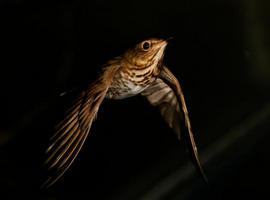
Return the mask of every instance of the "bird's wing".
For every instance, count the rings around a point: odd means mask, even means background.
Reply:
[[[43,187],[47,188],[53,184],[63,175],[73,162],[76,157],[81,149],[89,133],[89,131],[94,120],[95,119],[100,106],[112,81],[114,75],[117,70],[117,68],[112,67],[105,70],[98,80],[79,95],[67,112],[64,119],[56,126],[54,134],[51,139],[51,143],[47,150],[47,159],[45,163],[48,169],[49,177],[43,185]]]
[[[152,105],[158,107],[159,110],[162,116],[170,128],[172,128],[175,133],[176,133],[178,138],[180,139],[180,119],[182,118],[181,113],[177,99],[177,98],[174,92],[169,85],[165,83],[162,79],[158,78],[157,78],[154,83],[151,84],[147,89],[142,92],[142,96],[145,96],[150,103]]]
[[[185,127],[188,129],[182,133],[185,139],[187,139],[188,146],[190,149],[191,154],[196,166],[204,179],[207,183],[207,179],[205,175],[200,162],[198,153],[192,130],[187,108],[186,105],[183,92],[181,87],[177,79],[168,68],[164,66],[159,76],[154,83],[145,90],[145,91],[141,94],[147,98],[151,105],[158,106],[161,113],[164,119],[169,125],[176,133],[180,140],[180,126],[181,122],[180,119],[184,117]]]

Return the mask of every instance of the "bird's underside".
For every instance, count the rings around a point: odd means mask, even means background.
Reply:
[[[169,70],[166,66],[158,66],[152,58],[148,68],[143,68],[130,70],[125,78],[125,69],[122,60],[115,62],[105,67],[99,78],[76,98],[73,104],[66,113],[65,118],[56,126],[54,134],[51,139],[51,143],[47,150],[47,157],[46,164],[49,173],[49,177],[43,186],[48,187],[55,183],[66,171],[69,168],[80,151],[90,131],[92,124],[96,117],[99,108],[105,97],[109,98],[120,99],[140,94],[146,98],[152,106],[157,107],[168,126],[175,132],[180,140],[180,136],[181,120],[187,130],[181,131],[187,140],[191,150],[191,154],[197,167],[205,180],[206,179],[200,163],[196,146],[194,139],[182,90],[178,81],[174,75]],[[147,66],[146,62],[141,58],[140,62]],[[159,52],[154,52],[153,55],[157,56]],[[136,62],[133,66],[139,66]],[[133,85],[132,81],[135,81]]]

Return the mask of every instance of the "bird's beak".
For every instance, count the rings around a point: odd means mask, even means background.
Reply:
[[[162,46],[166,47],[168,43],[168,41],[173,39],[173,37],[170,37],[164,40],[162,40],[161,45]]]
[[[168,43],[168,41],[173,39],[173,37],[170,37],[164,40],[167,41]]]
[[[160,44],[158,45],[161,47],[166,47],[168,43],[167,40],[168,39],[164,40],[161,40]]]

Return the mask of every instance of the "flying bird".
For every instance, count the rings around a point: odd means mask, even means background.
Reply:
[[[109,61],[102,67],[102,71],[97,79],[77,96],[70,108],[66,112],[66,114],[62,121],[56,126],[54,135],[50,139],[51,142],[46,152],[47,157],[46,164],[48,171],[54,172],[52,174],[42,186],[48,187],[54,184],[69,168],[74,161],[81,149],[88,135],[93,122],[97,115],[100,106],[104,99],[122,99],[134,96],[139,94],[145,97],[151,105],[158,108],[162,117],[168,125],[177,135],[180,140],[180,134],[181,122],[183,122],[186,131],[181,131],[187,140],[190,148],[193,161],[205,181],[206,177],[201,166],[192,130],[187,108],[182,89],[177,79],[173,74],[163,63],[163,59],[168,40],[153,38],[141,42],[128,50],[123,54]]]

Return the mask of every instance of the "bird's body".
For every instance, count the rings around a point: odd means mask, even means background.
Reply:
[[[108,62],[109,66],[107,67],[118,67],[118,70],[114,76],[112,83],[108,90],[106,97],[114,99],[121,99],[139,94],[143,91],[150,85],[154,82],[158,75],[161,67],[162,59],[164,50],[167,44],[167,42],[163,40],[156,40],[156,46],[157,44],[158,51],[154,54],[141,60],[135,59],[137,55],[135,54],[139,54],[137,49],[131,49],[124,54],[123,56],[116,59]],[[152,56],[156,56],[156,59],[153,59]],[[142,45],[146,42],[149,43],[146,40]]]
[[[163,63],[164,50],[167,44],[167,40],[157,39],[150,39],[140,43],[127,51],[121,56],[115,58],[109,61],[104,65],[103,70],[98,79],[92,84],[75,99],[73,104],[66,114],[66,116],[56,127],[56,131],[51,140],[51,144],[47,150],[48,156],[46,163],[49,169],[52,173],[45,183],[46,187],[50,186],[60,178],[70,166],[78,154],[86,139],[99,108],[104,98],[113,99],[122,99],[140,94],[146,97],[151,105],[157,107],[166,122],[180,138],[180,121],[183,117],[188,132],[187,138],[191,148],[193,157],[200,172],[204,176],[199,160],[197,150],[192,131],[184,98],[179,82],[175,77]]]

